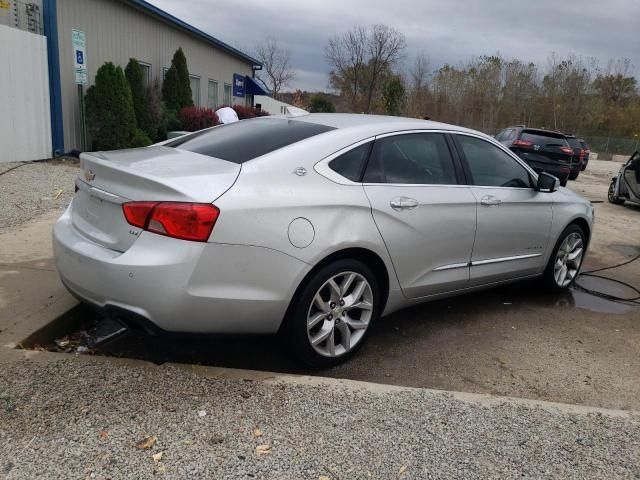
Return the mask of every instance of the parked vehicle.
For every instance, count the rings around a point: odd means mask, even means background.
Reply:
[[[521,125],[507,128],[496,135],[496,139],[520,157],[537,173],[546,172],[559,178],[562,186],[566,186],[567,181],[570,177],[574,151],[563,134],[557,132],[539,129],[527,128]]]
[[[570,171],[569,180],[576,180],[578,177],[583,165],[586,152],[582,145],[582,142],[576,137],[572,135],[566,135],[567,140],[569,144],[573,150],[573,160]]]
[[[581,168],[582,171],[584,171],[588,165],[590,153],[590,149],[587,143],[587,142],[582,139],[579,139],[579,140],[584,151],[584,156]]]
[[[591,234],[593,209],[590,203],[573,192],[558,187],[559,179],[544,173],[539,175],[516,155],[489,136],[465,128],[428,121],[368,115],[312,114],[304,116],[256,118],[200,131],[155,147],[81,154],[78,191],[53,231],[56,264],[63,282],[74,295],[108,313],[155,330],[208,333],[280,333],[294,353],[308,365],[325,366],[340,363],[361,347],[372,326],[381,316],[418,303],[539,275],[551,288],[566,289],[577,277]]]
[[[615,204],[623,204],[626,202],[640,204],[640,152],[635,152],[620,169],[617,176],[613,177],[608,192],[608,201]]]

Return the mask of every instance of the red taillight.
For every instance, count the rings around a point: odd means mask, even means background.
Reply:
[[[580,149],[579,160],[582,161],[584,160],[585,155],[586,151],[584,149]]]
[[[512,142],[512,146],[528,147],[532,147],[533,146],[533,142],[525,140],[519,139],[517,139]]]
[[[122,204],[123,211],[126,219],[129,224],[140,228],[145,229],[149,215],[158,202],[130,202]]]
[[[209,204],[170,202],[128,202],[123,205],[123,211],[128,223],[151,232],[180,239],[203,242],[207,241],[219,215],[219,209],[213,205]]]
[[[573,153],[574,152],[572,147],[562,147],[561,146],[560,151],[566,154],[572,155]]]

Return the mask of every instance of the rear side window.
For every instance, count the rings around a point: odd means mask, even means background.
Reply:
[[[329,163],[329,167],[336,172],[346,178],[354,182],[360,182],[366,162],[368,156],[373,142],[368,142],[349,151],[336,158]]]
[[[370,160],[365,175],[364,182],[371,183],[420,184],[457,184],[453,162],[446,142],[442,134],[434,133],[417,133],[393,136],[380,139],[375,141]]]
[[[537,145],[544,146],[556,146],[560,147],[564,146],[568,146],[568,142],[564,136],[560,134],[554,134],[551,132],[547,133],[545,132],[529,131],[525,130],[520,134],[520,139],[524,140],[529,141]]]
[[[526,188],[533,187],[528,171],[513,158],[498,147],[484,140],[463,135],[457,135],[457,140],[463,152],[473,179],[473,185],[484,186]]]
[[[569,145],[574,148],[582,148],[582,145],[580,141],[576,138],[568,138]]]
[[[215,127],[166,144],[166,146],[177,148],[213,157],[240,164],[297,142],[334,129],[333,127],[307,122],[294,120],[258,118]]]

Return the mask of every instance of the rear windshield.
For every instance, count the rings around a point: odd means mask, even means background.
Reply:
[[[220,126],[176,140],[164,145],[213,157],[240,164],[305,139],[334,129],[333,127],[312,123],[294,120],[258,118]]]
[[[530,141],[537,145],[556,146],[567,146],[568,144],[567,140],[563,135],[552,132],[548,132],[531,130],[524,130],[521,134],[520,139]]]
[[[582,145],[580,141],[576,138],[569,138],[567,139],[570,145],[571,146],[575,148],[582,148]]]

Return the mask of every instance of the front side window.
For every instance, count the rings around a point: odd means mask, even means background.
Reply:
[[[329,164],[329,166],[333,171],[354,182],[359,182],[361,178],[366,161],[372,146],[372,142],[368,142],[347,152],[332,160]]]
[[[370,183],[421,184],[457,184],[456,177],[452,158],[444,136],[438,133],[414,133],[383,138],[375,141],[369,164],[366,171],[364,181]]]
[[[457,140],[463,152],[472,176],[472,184],[480,186],[527,188],[532,188],[531,179],[527,170],[508,154],[496,146],[482,139],[463,135],[457,135]]]

